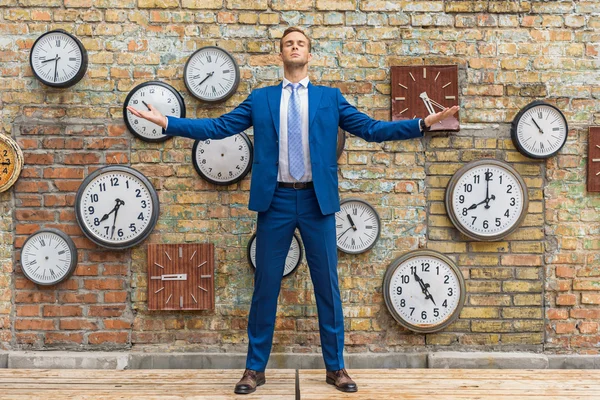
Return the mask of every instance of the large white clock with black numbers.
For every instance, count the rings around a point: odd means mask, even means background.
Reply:
[[[29,236],[24,243],[21,252],[21,268],[26,278],[39,285],[55,285],[67,279],[75,270],[77,263],[77,250],[75,245],[71,238],[63,232],[59,230],[50,228],[43,228]]]
[[[163,128],[143,118],[139,118],[126,108],[130,106],[138,110],[149,111],[150,105],[166,116],[171,116],[182,118],[186,117],[186,110],[184,100],[178,91],[171,86],[165,83],[157,81],[151,81],[140,84],[131,90],[125,100],[123,108],[123,116],[128,130],[140,139],[151,142],[160,142],[168,139],[170,136],[161,134]]]
[[[184,81],[187,88],[193,96],[205,102],[215,103],[224,101],[234,94],[239,84],[240,76],[239,68],[234,58],[230,53],[223,49],[215,46],[207,46],[198,50],[192,54],[186,63],[184,70]]]
[[[428,333],[442,330],[458,318],[465,301],[465,288],[464,277],[452,260],[440,253],[429,250],[417,250],[408,253],[394,260],[389,266],[384,277],[383,292],[386,305],[389,311],[396,321],[406,328],[415,332]]]
[[[253,146],[248,136],[244,132],[221,139],[198,140],[194,144],[192,151],[192,158],[193,164],[198,174],[207,181],[217,185],[229,185],[237,182],[243,179],[251,169],[253,157]]]
[[[354,254],[358,254],[369,250],[374,246],[380,235],[381,223],[378,213],[368,202],[360,199],[351,198],[343,200],[340,205],[340,210],[335,215],[337,248],[345,253]]]
[[[298,236],[294,234],[286,257],[283,274],[283,278],[293,273],[297,269],[300,264],[302,260],[302,245],[300,240]],[[247,255],[251,265],[255,270],[256,266],[256,233],[250,239],[247,249]]]
[[[73,35],[61,29],[57,29],[46,33],[40,36],[33,44],[30,54],[30,65],[35,76],[40,81],[47,86],[63,88],[72,86],[82,79],[87,69],[88,62],[88,58],[86,50],[81,42]]]
[[[152,231],[157,221],[159,213],[159,201],[156,191],[148,179],[140,172],[130,167],[114,165],[105,167],[95,171],[86,178],[78,189],[75,206],[77,222],[86,236],[98,245],[109,248],[120,249],[131,247],[143,241]]]
[[[528,206],[528,194],[525,182],[516,170],[507,163],[492,159],[483,159],[468,163],[456,172],[451,179],[446,190],[445,199],[445,205],[449,216],[456,228],[464,234],[476,240],[491,241],[501,239],[517,229],[527,214]]]
[[[534,101],[521,109],[514,119],[511,126],[511,137],[514,145],[520,152],[528,157],[540,159],[550,157],[559,152],[566,142],[568,134],[568,125],[565,117],[561,111],[555,106],[542,101]]]

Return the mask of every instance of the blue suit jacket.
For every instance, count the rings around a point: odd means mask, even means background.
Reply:
[[[308,89],[309,103],[309,147],[314,187],[321,211],[324,215],[337,212],[340,208],[336,150],[338,126],[350,133],[369,141],[380,142],[388,140],[401,140],[422,136],[417,119],[411,120],[388,122],[375,120],[360,112],[343,97],[339,89],[309,84]],[[254,125],[254,152],[249,206],[250,210],[261,212],[269,208],[277,183],[279,151],[279,138],[280,104],[282,92],[282,84],[253,90],[246,100],[231,112],[214,119],[184,119],[169,117],[167,130],[163,134],[202,140],[222,138],[239,133]]]

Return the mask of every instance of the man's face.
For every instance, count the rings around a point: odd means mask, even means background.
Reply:
[[[309,52],[307,39],[301,32],[291,32],[283,38],[283,43],[282,52],[280,53],[280,57],[285,65],[298,67],[306,65],[312,58],[312,56]]]

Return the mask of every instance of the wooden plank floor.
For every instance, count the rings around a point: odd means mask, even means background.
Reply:
[[[140,399],[149,400],[153,399],[170,400],[180,399],[213,400],[235,399],[240,400],[240,396],[233,393],[233,388],[242,375],[243,370],[119,370],[29,369],[0,369],[0,399],[5,400],[44,399],[77,400],[100,399],[110,400],[125,399]],[[243,396],[243,399],[288,400],[296,400],[296,370],[269,370],[267,377],[267,384],[259,388],[255,393]]]
[[[299,370],[299,400],[315,399],[324,400],[348,399],[393,400],[407,399],[414,400],[566,400],[600,400],[600,370],[496,370],[394,369],[370,370],[350,370],[351,375],[359,386],[359,393],[345,394],[326,384],[324,370]],[[213,400],[237,399],[296,400],[296,370],[267,370],[267,383],[251,395],[240,396],[233,394],[233,387],[241,376],[243,370],[94,370],[0,369],[0,400],[25,399],[104,399],[108,400],[127,399],[192,399]]]
[[[600,400],[600,370],[522,370],[426,369],[396,369],[380,370],[371,369],[367,370],[349,370],[350,375],[359,387],[359,392],[346,394],[325,383],[325,372],[321,370],[299,370],[300,400],[321,399],[333,400],[342,399],[399,400],[403,399],[418,400],[523,400]]]

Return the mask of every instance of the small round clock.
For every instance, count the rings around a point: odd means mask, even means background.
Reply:
[[[251,169],[253,157],[253,146],[248,136],[244,133],[241,133],[221,139],[211,139],[203,141],[195,141],[192,151],[192,159],[194,167],[200,176],[207,181],[217,185],[229,185],[237,182],[243,179]]]
[[[23,154],[19,146],[11,137],[0,134],[0,192],[3,192],[9,189],[17,180],[23,168]]]
[[[381,223],[378,213],[370,204],[363,200],[354,198],[343,200],[340,204],[340,211],[335,213],[337,245],[338,249],[346,253],[353,254],[358,254],[369,250],[374,246],[380,235]]]
[[[127,109],[127,106],[131,106],[136,109],[146,111],[150,110],[149,105],[151,105],[166,116],[174,116],[180,118],[184,118],[186,114],[185,104],[183,98],[177,90],[171,86],[165,83],[157,81],[151,81],[140,84],[131,90],[125,100],[123,107],[123,115],[125,123],[129,131],[142,140],[150,142],[159,142],[167,140],[170,136],[162,134],[162,128],[155,124],[142,118],[138,118]]]
[[[193,53],[187,61],[184,70],[184,81],[187,88],[191,94],[200,100],[213,103],[225,101],[235,93],[239,84],[240,76],[239,68],[233,56],[224,49],[214,46],[206,46]]]
[[[429,250],[416,250],[408,253],[394,260],[388,267],[384,277],[383,286],[383,294],[387,308],[396,321],[407,329],[417,332],[424,333],[436,332],[443,329],[453,322],[459,315],[465,300],[465,288],[464,277],[452,260],[440,253]]]
[[[33,44],[30,54],[30,65],[36,78],[47,86],[63,88],[69,87],[75,84],[82,79],[85,74],[88,63],[88,58],[86,50],[81,42],[73,35],[61,29],[57,29],[46,33],[40,36]]]
[[[78,190],[75,203],[76,219],[84,234],[91,240],[100,246],[116,249],[122,249],[134,246],[144,240],[152,231],[157,221],[159,213],[159,201],[156,191],[148,179],[142,174],[133,168],[125,166],[114,165],[105,167],[95,171],[85,178]]]
[[[511,128],[511,138],[516,148],[527,157],[539,159],[548,158],[556,154],[563,147],[566,142],[568,134],[568,125],[565,117],[561,111],[553,105],[540,101],[534,101],[519,111],[512,123]]]
[[[445,196],[445,206],[451,220],[457,229],[473,239],[487,241],[499,240],[516,230],[525,217],[528,209],[528,194],[526,185],[518,172],[507,163],[491,159],[483,159],[468,163],[456,172],[449,182]]]
[[[283,277],[285,277],[293,273],[297,269],[300,264],[302,260],[302,246],[299,237],[294,233],[286,259],[284,268]],[[256,234],[253,234],[248,244],[247,251],[248,259],[252,268],[256,269]]]
[[[67,279],[75,270],[77,263],[77,250],[74,243],[70,237],[61,231],[56,229],[45,228],[38,231],[29,236],[24,243],[21,252],[21,264],[24,275],[33,282],[39,285],[54,285]]]

